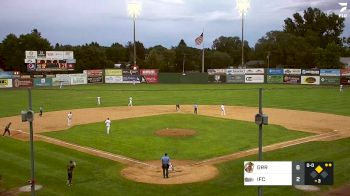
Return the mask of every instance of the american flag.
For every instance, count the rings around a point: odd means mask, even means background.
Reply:
[[[201,33],[201,35],[196,38],[195,41],[196,45],[200,45],[203,41],[203,33]]]

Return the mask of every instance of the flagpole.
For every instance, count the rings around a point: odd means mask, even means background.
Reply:
[[[202,49],[202,73],[204,73],[204,40],[205,42],[204,37],[204,27],[203,29],[203,33],[202,31],[203,36]]]

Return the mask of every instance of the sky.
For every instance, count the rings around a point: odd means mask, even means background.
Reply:
[[[0,0],[0,42],[9,34],[13,33],[17,35],[29,33],[35,28],[53,45],[57,43],[64,44],[77,45],[94,42],[107,46],[117,42],[124,45],[129,41],[133,41],[133,23],[127,12],[127,3],[134,1],[122,0]],[[137,0],[141,3],[142,9],[136,20],[136,40],[141,42],[147,47],[162,45],[168,48],[178,45],[180,40],[184,39],[188,46],[195,47],[195,39],[204,31],[204,47],[211,47],[214,40],[220,36],[236,36],[241,37],[242,26],[241,16],[236,7],[236,0]],[[333,12],[339,14],[342,7],[338,3],[348,3],[346,10],[342,12],[348,15],[345,21],[345,28],[343,36],[350,37],[350,0],[250,0],[250,7],[244,18],[244,38],[252,48],[257,41],[268,32],[272,30],[282,30],[285,18],[290,17],[296,12],[301,12],[309,7],[316,7],[327,13]]]

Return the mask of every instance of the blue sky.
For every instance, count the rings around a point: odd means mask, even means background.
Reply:
[[[0,0],[0,40],[4,39],[7,34],[12,33],[18,35],[28,33],[35,27],[53,44],[57,43],[77,45],[95,41],[103,45],[108,46],[116,42],[124,44],[133,39],[133,30],[132,21],[127,13],[127,0]],[[166,47],[176,46],[182,38],[190,46],[195,46],[194,39],[199,36],[204,28],[205,42],[205,47],[211,47],[213,40],[221,35],[228,36],[241,36],[241,18],[236,8],[236,0],[141,0],[142,10],[136,22],[136,39],[142,42],[147,47],[162,45]],[[250,46],[254,46],[257,40],[270,30],[282,30],[284,18],[291,17],[293,13],[302,11],[308,7],[316,7],[327,13],[333,12],[339,15],[341,7],[338,3],[348,2],[348,7],[345,13],[349,15],[345,22],[344,36],[350,36],[350,0],[251,0],[251,6],[245,18],[244,29],[245,39],[249,41]]]

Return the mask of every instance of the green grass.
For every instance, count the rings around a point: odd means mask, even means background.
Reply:
[[[49,144],[41,142],[35,142],[35,148],[36,178],[38,183],[45,187],[36,194],[38,195],[125,195],[132,196],[136,195],[151,196],[163,195],[176,196],[182,196],[191,195],[195,196],[210,195],[256,195],[257,187],[243,187],[243,160],[256,160],[257,156],[252,156],[224,163],[218,165],[220,173],[218,177],[210,181],[180,185],[167,185],[163,186],[139,183],[127,180],[120,176],[121,164]],[[350,169],[350,139],[343,139],[338,141],[326,142],[314,142],[291,147],[266,153],[264,153],[264,160],[271,160],[324,161],[334,161],[335,181],[335,186],[321,186],[322,190],[326,191],[331,188],[337,187],[350,181],[349,173]],[[0,186],[9,189],[25,185],[30,176],[29,151],[29,144],[6,137],[0,138],[0,174],[2,178]],[[302,195],[316,195],[316,193],[307,193],[296,190],[292,187],[286,186],[281,187],[264,187],[264,195],[281,195],[285,196]],[[74,174],[74,183],[72,187],[65,186],[66,174],[66,164],[71,159],[75,160],[78,164]]]
[[[256,147],[257,139],[257,128],[256,123],[189,114],[168,114],[164,115],[125,119],[112,122],[111,131],[110,135],[106,134],[105,127],[103,122],[91,124],[76,126],[67,130],[54,132],[45,133],[45,135],[78,144],[91,147],[137,159],[144,160],[151,160],[158,159],[162,154],[166,152],[174,159],[179,159],[200,160],[240,151]],[[308,136],[311,135],[303,132],[291,131],[283,127],[275,125],[264,126],[264,145],[295,139]],[[156,131],[168,128],[176,128],[191,129],[196,131],[198,135],[182,138],[155,136]]]
[[[102,106],[123,106],[127,105],[129,96],[133,96],[135,105],[159,105],[192,104],[196,103],[201,104],[218,105],[224,103],[227,105],[257,106],[258,100],[258,87],[265,88],[263,102],[264,107],[272,107],[305,110],[346,115],[350,115],[350,101],[350,92],[347,88],[343,93],[338,93],[338,87],[331,87],[291,85],[279,85],[265,84],[259,85],[225,84],[163,84],[149,85],[145,84],[137,85],[118,85],[105,84],[101,85],[66,86],[62,89],[54,88],[37,88],[32,90],[33,98],[33,107],[36,112],[41,105],[45,111],[51,111],[67,109],[96,107],[96,96],[102,97]],[[20,111],[28,107],[28,94],[26,89],[0,89],[0,102],[2,103],[0,117],[18,115]]]

